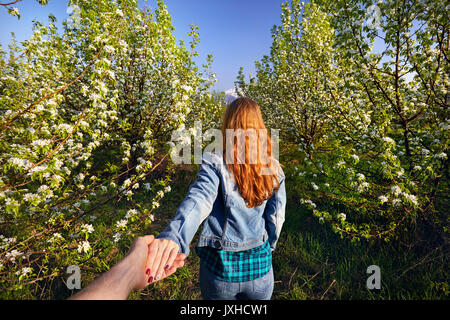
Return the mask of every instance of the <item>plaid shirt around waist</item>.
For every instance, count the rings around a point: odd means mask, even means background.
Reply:
[[[262,245],[248,250],[235,252],[215,249],[211,247],[196,247],[196,254],[200,257],[201,263],[205,264],[209,271],[216,275],[218,280],[230,282],[241,282],[250,281],[261,277],[271,270],[272,262],[272,256],[269,242],[267,241]]]

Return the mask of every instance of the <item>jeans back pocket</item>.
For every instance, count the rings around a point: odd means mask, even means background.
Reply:
[[[269,272],[267,272],[264,276],[257,279],[253,280],[253,285],[254,291],[255,293],[268,294],[270,293],[270,295],[272,294],[274,281],[273,274],[273,269],[271,268]]]

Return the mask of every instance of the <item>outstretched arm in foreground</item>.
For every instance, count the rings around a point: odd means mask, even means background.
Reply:
[[[126,299],[133,289],[141,289],[148,285],[148,273],[145,268],[147,263],[148,247],[154,240],[153,234],[135,239],[126,256],[109,270],[91,283],[81,291],[68,299],[81,300],[113,300]],[[174,262],[170,268],[164,272],[162,279],[174,273],[176,269],[184,265],[185,254],[178,254]]]

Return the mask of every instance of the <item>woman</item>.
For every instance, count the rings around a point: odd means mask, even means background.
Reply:
[[[228,105],[223,116],[222,135],[226,152],[204,153],[197,180],[190,186],[188,194],[179,207],[176,214],[167,227],[150,246],[147,272],[149,282],[159,280],[164,270],[170,268],[178,252],[189,255],[189,245],[199,227],[203,223],[203,229],[200,235],[196,250],[201,262],[200,273],[200,288],[204,299],[271,299],[273,288],[272,252],[275,248],[284,221],[286,197],[283,171],[278,162],[271,155],[271,140],[267,132],[259,107],[253,100],[246,98],[238,98]]]

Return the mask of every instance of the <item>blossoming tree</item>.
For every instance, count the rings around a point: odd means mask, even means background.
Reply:
[[[335,231],[352,239],[389,239],[399,235],[401,230],[419,221],[430,224],[439,234],[448,236],[447,204],[436,197],[445,197],[448,189],[448,155],[450,122],[448,105],[449,67],[448,53],[449,39],[449,21],[445,4],[438,1],[426,1],[418,3],[413,1],[312,1],[306,5],[294,0],[284,3],[281,18],[282,25],[272,29],[273,42],[269,56],[256,63],[257,74],[246,83],[242,68],[236,83],[238,91],[253,98],[262,105],[272,124],[279,127],[286,143],[292,143],[303,154],[302,169],[296,172],[302,200],[322,222],[329,222]]]
[[[37,287],[65,271],[64,267],[75,264],[92,268],[106,268],[102,261],[117,242],[133,236],[154,219],[153,210],[159,206],[159,201],[170,189],[171,166],[167,161],[169,149],[166,145],[172,130],[190,120],[190,114],[202,114],[199,108],[214,107],[219,100],[212,98],[208,91],[215,80],[209,69],[212,59],[209,55],[202,71],[194,63],[199,36],[196,27],[192,25],[190,48],[186,50],[184,42],[176,43],[170,16],[164,3],[159,0],[157,10],[140,9],[136,0],[70,0],[71,18],[63,22],[64,30],[58,33],[54,16],[50,15],[48,26],[35,21],[31,38],[20,45],[13,41],[8,52],[0,50],[0,285],[3,292],[28,286]],[[126,210],[115,212],[109,204],[114,201],[125,202]],[[135,193],[139,190],[147,195],[144,203],[135,201]]]

